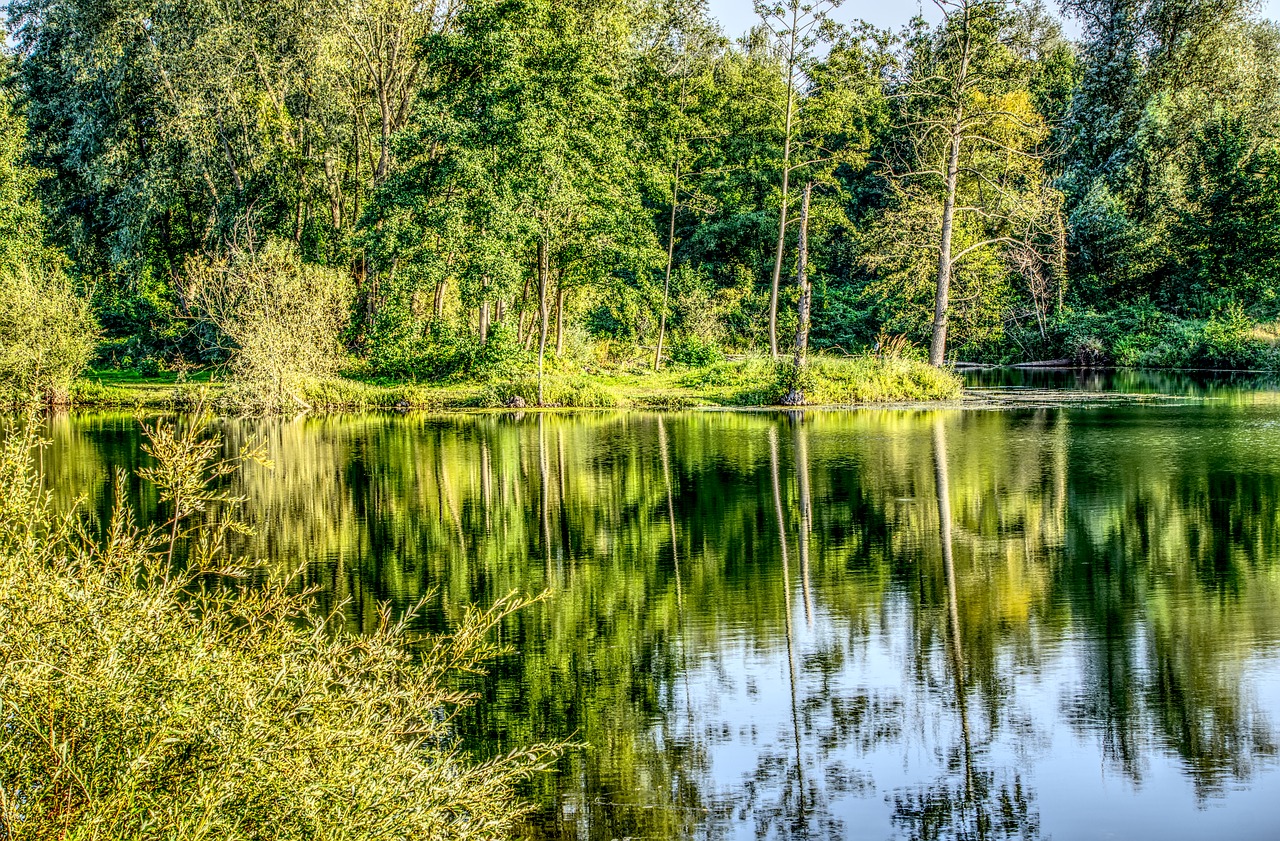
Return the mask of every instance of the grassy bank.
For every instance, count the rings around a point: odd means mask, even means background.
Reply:
[[[840,358],[816,357],[804,371],[762,357],[722,362],[703,367],[673,366],[657,373],[640,368],[566,368],[549,370],[544,377],[544,403],[549,407],[675,409],[709,407],[755,407],[777,405],[793,388],[802,391],[807,406],[844,406],[953,399],[961,394],[960,378],[911,359],[864,357]],[[421,383],[352,377],[310,380],[297,388],[296,405],[322,411],[387,409],[444,411],[537,406],[538,383],[536,374],[523,372],[510,376],[436,383]],[[115,371],[87,374],[73,388],[73,401],[80,407],[182,408],[203,401],[236,407],[238,386],[232,387],[209,373],[184,377],[168,374],[149,376]]]

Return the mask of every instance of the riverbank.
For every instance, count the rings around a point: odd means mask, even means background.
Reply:
[[[765,358],[748,358],[700,367],[672,366],[658,373],[637,369],[564,369],[548,371],[543,380],[544,403],[547,408],[626,408],[649,409],[741,408],[778,406],[789,393],[800,392],[806,405],[837,406],[958,400],[964,388],[958,375],[909,359],[864,357],[841,358],[817,357],[803,370]],[[291,397],[296,407],[319,411],[341,411],[386,409],[439,411],[537,407],[537,373],[521,372],[512,376],[436,383],[422,383],[351,377],[312,380],[300,385]],[[72,391],[73,404],[81,408],[183,408],[201,402],[236,406],[236,389],[209,371],[184,376],[166,371],[149,377],[128,371],[90,372],[78,381]]]

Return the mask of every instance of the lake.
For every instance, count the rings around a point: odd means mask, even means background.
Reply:
[[[869,838],[1270,838],[1276,836],[1280,731],[1280,392],[1263,379],[1108,374],[977,372],[971,383],[1015,392],[1023,388],[1178,394],[1180,399],[985,410],[394,415],[220,421],[229,452],[252,438],[266,443],[276,468],[249,467],[234,482],[256,533],[243,549],[298,577],[356,627],[370,627],[382,602],[402,611],[426,596],[420,627],[447,632],[468,604],[486,605],[512,590],[549,595],[501,628],[511,652],[472,685],[482,700],[461,719],[461,744],[485,756],[545,738],[580,743],[525,791],[539,805],[526,827],[530,838]],[[123,413],[52,418],[45,464],[60,505],[81,496],[89,527],[100,528],[112,501],[115,471],[145,464],[138,418]],[[128,480],[124,491],[146,519],[157,510],[154,492]]]

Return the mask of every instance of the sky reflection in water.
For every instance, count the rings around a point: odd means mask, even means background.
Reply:
[[[503,627],[513,653],[475,685],[484,698],[465,718],[465,745],[487,754],[542,737],[586,742],[527,792],[541,804],[527,831],[541,838],[1136,838],[1272,837],[1280,785],[1274,766],[1280,714],[1280,402],[1275,392],[1230,390],[1186,404],[1004,412],[720,413],[331,418],[223,423],[229,449],[253,435],[268,441],[277,470],[250,469],[239,481],[258,535],[246,549],[285,568],[305,559],[303,580],[360,626],[371,623],[381,600],[403,609],[434,589],[421,625],[446,631],[468,601],[487,603],[509,590],[551,590],[550,598]],[[112,469],[137,467],[142,457],[136,420],[123,415],[52,420],[47,461],[60,500],[87,493],[90,520],[105,515]],[[131,484],[129,494],[145,518],[155,511],[154,494]]]

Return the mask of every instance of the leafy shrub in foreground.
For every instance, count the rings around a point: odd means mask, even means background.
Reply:
[[[6,838],[251,839],[495,838],[506,835],[521,813],[512,785],[548,760],[551,751],[540,746],[480,764],[462,755],[449,739],[453,711],[471,699],[452,690],[452,674],[473,671],[498,650],[488,640],[490,630],[523,601],[509,596],[485,612],[471,610],[451,637],[414,638],[408,628],[411,615],[395,621],[384,608],[377,631],[358,637],[315,610],[307,594],[292,593],[284,580],[237,586],[249,571],[226,561],[225,540],[236,524],[219,513],[238,501],[206,489],[238,464],[218,459],[222,444],[196,424],[182,433],[166,426],[152,430],[149,450],[158,465],[148,473],[172,515],[165,524],[139,528],[126,507],[119,505],[104,545],[96,547],[77,532],[71,519],[54,517],[32,464],[33,434],[11,433],[0,455],[0,825]],[[192,547],[184,570],[174,565],[173,548],[182,539]]]

